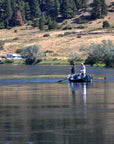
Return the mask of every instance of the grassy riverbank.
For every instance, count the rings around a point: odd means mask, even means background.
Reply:
[[[70,65],[70,63],[67,57],[64,57],[57,56],[53,57],[44,57],[40,58],[40,62],[36,63],[36,65]],[[25,60],[23,59],[17,60],[19,59],[5,59],[7,60],[2,60],[4,61],[0,64],[19,64],[17,65],[25,64]],[[80,61],[75,63],[77,65],[81,65],[79,64],[84,63],[84,61]]]
[[[44,79],[42,78],[49,79],[53,79],[53,78],[55,79],[58,78],[56,79],[61,78],[65,78],[68,76],[66,75],[27,75],[29,76],[25,75],[8,75],[10,76],[6,75],[2,75],[1,77],[0,75],[0,79]]]

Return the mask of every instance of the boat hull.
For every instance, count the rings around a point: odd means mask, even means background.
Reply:
[[[79,77],[76,76],[78,75],[70,75],[69,77],[68,75],[68,80],[71,82],[91,82],[93,78],[92,77],[91,75],[87,75],[83,78]]]

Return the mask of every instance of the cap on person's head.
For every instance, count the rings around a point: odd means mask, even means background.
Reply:
[[[83,63],[80,64],[83,65]]]

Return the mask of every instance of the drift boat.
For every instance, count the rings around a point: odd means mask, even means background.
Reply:
[[[92,77],[91,75],[87,75],[84,77],[79,76],[81,75],[75,74],[69,74],[71,75],[67,75],[69,76],[67,77],[70,82],[91,82],[93,78]]]

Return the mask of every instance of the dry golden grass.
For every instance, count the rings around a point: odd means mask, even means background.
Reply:
[[[2,33],[2,37],[0,38],[4,38],[6,41],[4,46],[4,50],[1,51],[1,55],[5,55],[8,53],[15,53],[16,49],[19,49],[24,47],[28,45],[32,45],[35,44],[40,46],[42,52],[47,51],[45,50],[50,50],[57,54],[65,56],[68,56],[71,52],[75,52],[79,53],[81,52],[79,50],[82,45],[87,46],[91,44],[92,43],[101,43],[102,40],[112,40],[114,43],[114,30],[102,30],[90,32],[88,34],[88,29],[84,30],[85,32],[77,30],[72,30],[77,33],[75,34],[71,34],[66,36],[60,37],[58,37],[59,34],[63,34],[67,31],[57,31],[47,32],[51,35],[48,37],[43,37],[43,36],[46,32],[39,32],[38,29],[34,29],[22,30],[19,27],[15,29],[17,29],[17,33],[14,33],[14,29],[8,30],[0,30]],[[81,38],[77,38],[77,34],[81,34]],[[70,32],[72,31],[68,31],[66,32]]]
[[[114,29],[100,30],[96,30],[95,32],[95,29],[102,28],[102,24],[104,20],[110,21],[109,22],[110,24],[114,26],[114,16],[112,12],[109,12],[107,17],[106,17],[103,19],[99,19],[92,22],[84,25],[88,27],[82,30],[76,29],[63,31],[63,30],[52,31],[48,32],[42,32],[40,31],[36,28],[33,29],[32,27],[28,26],[16,27],[8,30],[4,29],[5,30],[0,30],[0,39],[1,41],[4,37],[5,41],[4,50],[0,51],[0,55],[2,55],[6,56],[7,53],[16,53],[14,52],[18,49],[21,49],[26,46],[35,44],[40,46],[42,52],[46,52],[44,51],[49,50],[53,51],[54,54],[58,54],[62,56],[67,56],[71,53],[78,52],[76,53],[80,53],[79,49],[83,46],[87,46],[91,44],[92,43],[97,43],[95,44],[101,43],[102,40],[112,40],[114,44]],[[63,34],[63,36],[65,32],[70,32],[72,31],[76,33],[74,34],[72,34],[61,37],[58,37],[59,34]],[[47,33],[51,36],[47,37],[43,37],[44,33],[45,35]],[[107,0],[108,5],[109,4],[111,0]],[[80,39],[76,37],[79,35],[81,35]],[[69,23],[73,21],[71,20],[69,20]],[[93,30],[94,28],[94,32]]]

